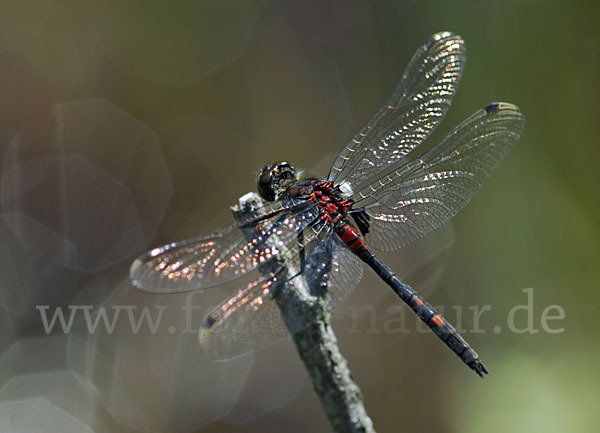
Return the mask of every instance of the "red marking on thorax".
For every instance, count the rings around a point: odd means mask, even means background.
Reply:
[[[338,208],[335,204],[331,203],[325,207],[325,211],[326,211],[331,214],[333,214],[337,212]]]
[[[350,200],[341,198],[334,190],[333,184],[329,181],[325,181],[311,180],[309,183],[290,190],[290,196],[295,197],[302,197],[307,199],[313,204],[317,205],[319,209],[319,216],[320,220],[332,227],[334,227],[337,233],[350,250],[356,253],[361,250],[366,248],[362,237],[355,228],[348,224],[340,223],[351,208]]]

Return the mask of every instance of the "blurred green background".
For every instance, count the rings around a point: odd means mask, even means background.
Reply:
[[[3,259],[0,406],[2,431],[104,431],[291,432],[328,431],[328,423],[290,343],[282,343],[223,367],[202,358],[193,335],[181,341],[184,352],[169,350],[169,338],[107,336],[101,340],[84,335],[44,335],[35,306],[109,305],[114,297],[138,305],[154,305],[156,297],[138,294],[125,280],[131,260],[150,246],[213,231],[230,219],[229,208],[241,194],[254,189],[255,173],[264,163],[284,159],[325,175],[327,162],[390,95],[417,46],[432,33],[447,29],[465,38],[468,64],[450,112],[433,138],[437,139],[479,108],[494,100],[519,104],[528,122],[518,145],[471,204],[445,230],[406,252],[382,254],[385,261],[456,321],[456,311],[463,311],[462,328],[473,329],[473,307],[491,306],[479,321],[482,332],[465,333],[492,373],[482,382],[430,335],[421,335],[409,317],[407,333],[385,332],[385,315],[360,319],[352,315],[353,307],[372,302],[380,312],[397,302],[368,271],[334,325],[378,432],[426,431],[447,432],[596,432],[600,422],[597,324],[600,202],[598,198],[600,38],[598,3],[583,1],[302,1],[128,1],[7,0],[0,2],[0,148],[2,152]],[[532,293],[531,319],[536,332],[515,333],[506,328],[511,309],[526,303]],[[194,386],[210,369],[242,371],[239,382]],[[564,318],[548,322],[557,334],[541,329],[542,313],[552,304],[564,311]],[[223,397],[226,386],[232,388],[222,408],[204,417],[204,406]],[[519,329],[528,326],[525,309],[514,314]],[[176,298],[171,315],[176,321],[185,298]],[[185,355],[202,361],[181,368]],[[179,387],[192,384],[183,398]],[[122,355],[137,350],[140,359]]]

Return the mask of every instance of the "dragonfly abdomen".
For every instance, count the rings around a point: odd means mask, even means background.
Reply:
[[[343,223],[336,226],[336,232],[340,238],[352,252],[360,256],[359,251],[367,249],[362,238],[358,232],[355,228],[348,224]]]
[[[428,325],[437,336],[467,365],[477,373],[481,377],[488,372],[477,354],[451,324],[447,321],[428,303],[409,286],[401,280],[382,262],[369,250],[363,246],[363,248],[359,248],[354,252],[380,276],[394,291],[418,316],[424,323]]]

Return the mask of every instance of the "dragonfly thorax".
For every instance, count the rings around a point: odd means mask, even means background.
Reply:
[[[339,189],[334,187],[330,181],[317,179],[309,179],[297,183],[286,192],[286,196],[293,198],[302,198],[308,200],[319,209],[319,216],[326,224],[334,226],[345,219],[351,207],[351,201],[344,197],[343,193]]]

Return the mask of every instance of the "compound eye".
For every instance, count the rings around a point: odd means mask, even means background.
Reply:
[[[265,200],[270,201],[274,201],[275,197],[275,192],[273,188],[273,166],[268,165],[263,168],[259,174],[257,181],[257,187],[259,195]]]
[[[274,171],[273,169],[274,174],[277,174],[280,179],[294,179],[296,175],[296,168],[287,162],[281,162],[276,165]]]

